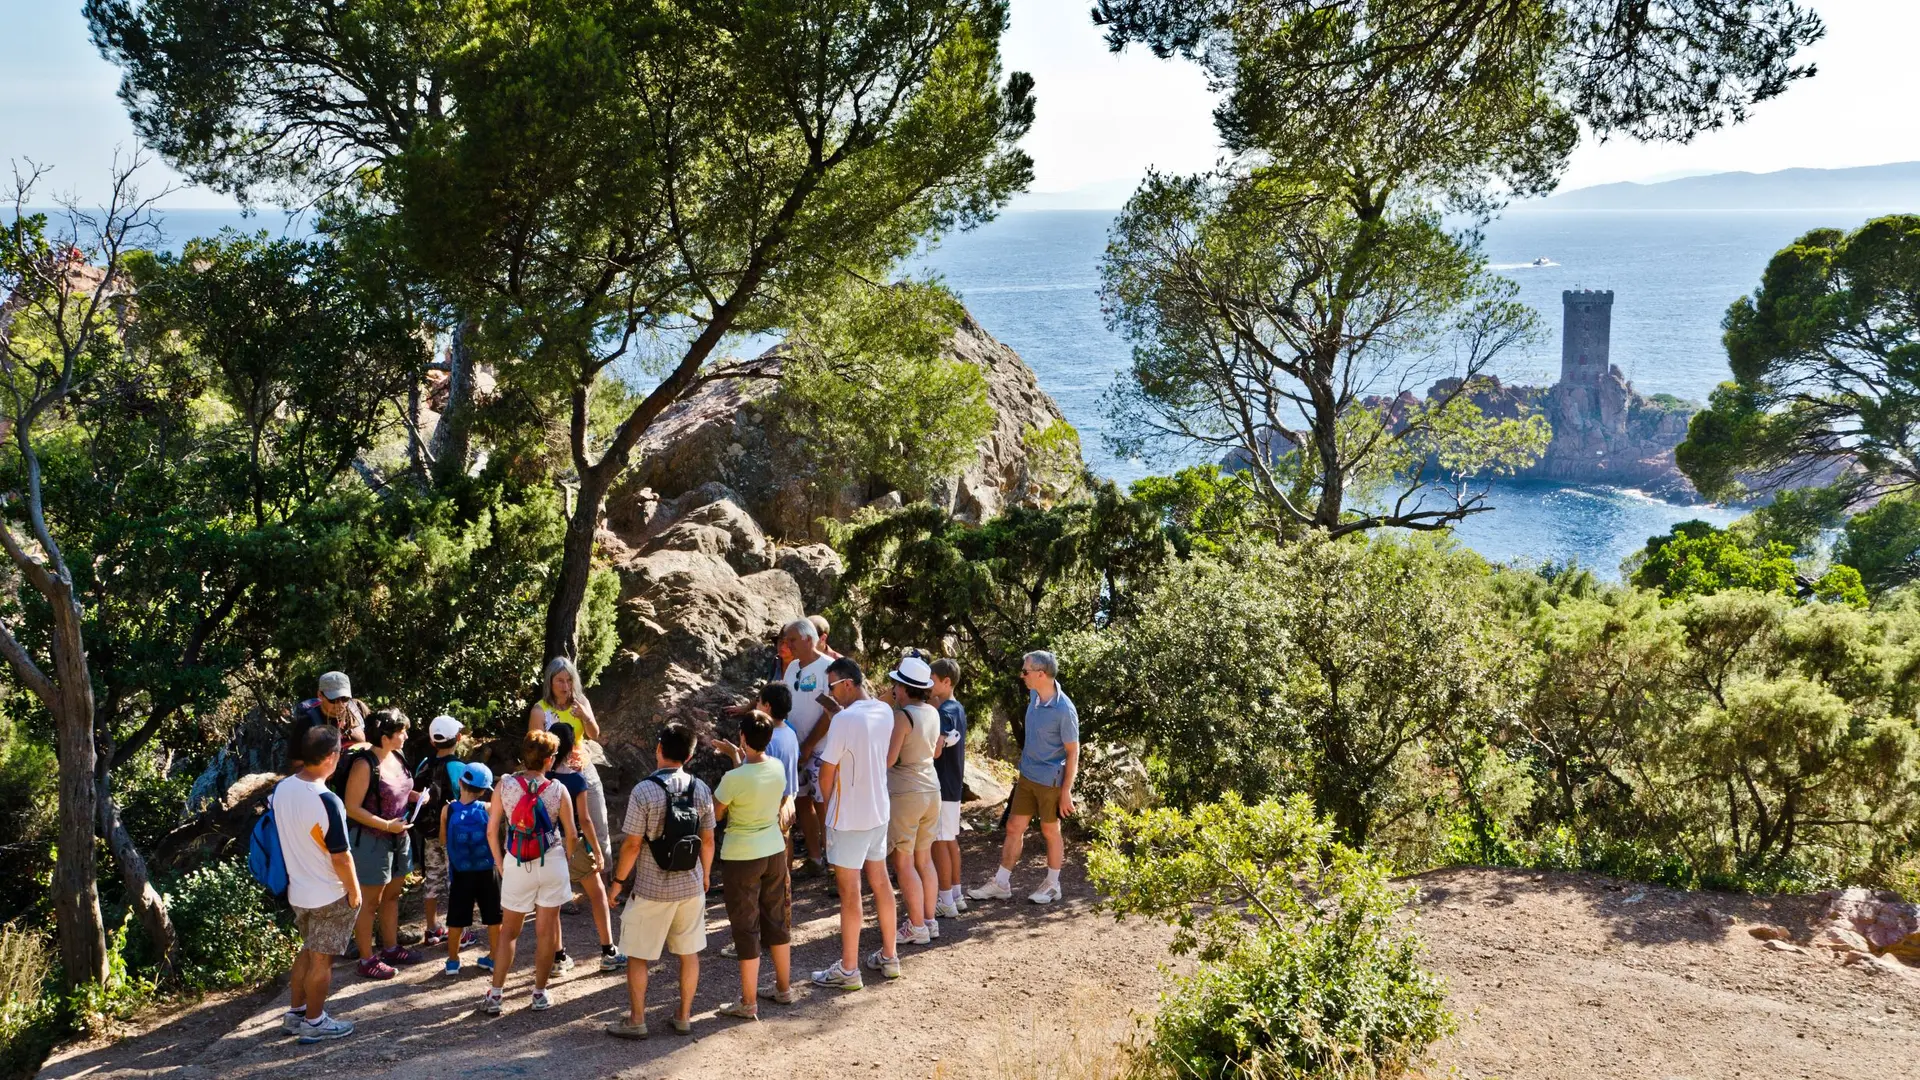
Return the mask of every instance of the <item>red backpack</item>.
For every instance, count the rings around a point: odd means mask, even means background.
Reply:
[[[536,788],[531,787],[523,776],[516,775],[512,778],[520,785],[523,795],[512,810],[506,829],[506,847],[508,854],[523,863],[538,860],[543,864],[554,828],[550,817],[539,796],[554,782],[546,779]]]

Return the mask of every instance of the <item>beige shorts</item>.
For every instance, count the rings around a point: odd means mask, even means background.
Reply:
[[[934,841],[940,803],[938,791],[894,794],[890,795],[891,807],[888,828],[888,848],[891,853],[929,850]]]
[[[704,894],[677,901],[657,901],[634,897],[627,901],[620,928],[620,948],[628,957],[645,961],[659,960],[663,947],[677,956],[700,953],[706,946]]]
[[[506,856],[506,865],[501,874],[501,903],[504,910],[527,915],[535,914],[539,908],[558,908],[572,899],[573,893],[568,876],[567,853],[557,845],[545,853],[544,858],[530,862],[522,862],[510,854]]]
[[[353,936],[360,905],[350,904],[345,896],[319,909],[293,908],[296,928],[302,937],[302,946],[306,951],[325,956],[349,956],[354,950]]]

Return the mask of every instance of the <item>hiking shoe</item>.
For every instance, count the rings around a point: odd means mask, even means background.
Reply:
[[[478,929],[469,929],[462,935],[461,942],[462,948],[471,947],[481,944],[484,939],[482,932]]]
[[[433,927],[426,930],[421,941],[421,945],[426,948],[436,947],[445,945],[449,936],[449,931],[443,927]]]
[[[576,965],[574,959],[563,951],[557,951],[553,960],[554,970],[559,973],[571,972]]]
[[[625,1039],[644,1039],[648,1037],[648,1030],[644,1021],[636,1024],[624,1020],[608,1023],[602,1028],[605,1033],[613,1037]]]
[[[298,1042],[302,1045],[308,1045],[349,1036],[354,1032],[354,1026],[349,1022],[329,1016],[323,1016],[319,1023],[303,1022]]]
[[[963,888],[958,891],[954,905],[960,913],[966,913],[970,908],[967,890]]]
[[[720,956],[725,959],[738,959],[738,950],[737,946],[734,942],[730,941],[720,949]]]
[[[283,1017],[279,1031],[285,1035],[299,1035],[306,1021],[303,1013],[289,1011]]]
[[[943,901],[936,905],[936,918],[945,918],[957,920],[960,916],[960,910],[955,902]]]
[[[611,954],[603,953],[600,960],[600,971],[605,972],[623,971],[626,967],[629,959],[617,951]]]
[[[931,931],[927,925],[914,926],[908,922],[902,922],[897,931],[897,942],[919,945],[928,945],[931,941]]]
[[[896,979],[901,977],[901,965],[897,954],[892,957],[884,957],[878,949],[867,956],[865,963],[867,967],[879,971],[886,979]]]
[[[1059,900],[1062,896],[1061,886],[1057,882],[1044,885],[1029,896],[1031,902],[1037,904],[1048,904]]]
[[[545,989],[535,989],[532,993],[529,1008],[533,1011],[543,1011],[552,1008],[552,1001]]]
[[[1000,885],[996,879],[979,886],[967,890],[966,895],[973,899],[987,900],[985,899],[1002,900],[1011,899],[1014,894],[1009,887]]]
[[[459,975],[462,965],[458,959],[448,959],[445,963],[443,969],[443,973],[447,975]]]
[[[356,966],[358,974],[364,978],[376,980],[388,980],[394,978],[397,972],[380,958],[376,956],[359,961]]]
[[[716,1009],[717,1015],[737,1018],[749,1021],[758,1021],[757,1007],[751,1007],[740,1001],[729,1001]]]
[[[494,963],[493,958],[489,955],[476,960],[475,965],[477,968],[486,973],[491,974],[494,969]]]
[[[820,987],[850,991],[863,989],[862,977],[858,970],[848,972],[837,959],[829,969],[812,972],[811,979],[812,984]]]
[[[399,966],[416,964],[422,962],[425,958],[424,954],[403,946],[397,946],[380,953],[380,959],[390,965]]]
[[[503,991],[498,988],[490,988],[483,997],[482,1010],[486,1015],[498,1015],[502,1012],[503,1002]]]
[[[671,1029],[678,1035],[689,1035],[691,1031],[691,1025],[690,1020],[674,1017],[669,1020]]]
[[[941,929],[937,918],[929,918],[926,923],[927,928],[931,939],[938,940],[941,935]]]

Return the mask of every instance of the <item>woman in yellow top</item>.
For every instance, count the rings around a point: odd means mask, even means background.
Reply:
[[[568,761],[556,762],[554,772],[578,772],[587,780],[586,796],[596,836],[612,846],[613,834],[609,831],[607,804],[603,784],[586,746],[587,741],[597,739],[600,729],[590,703],[584,695],[576,666],[569,657],[556,657],[547,663],[543,672],[541,697],[530,707],[527,729],[529,733],[547,731],[563,726],[574,730],[574,749]]]

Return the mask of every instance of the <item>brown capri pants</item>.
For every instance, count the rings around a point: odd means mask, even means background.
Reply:
[[[740,958],[758,957],[766,947],[790,944],[791,918],[789,859],[784,851],[763,858],[747,860],[720,860],[726,907],[731,924],[733,941]]]

